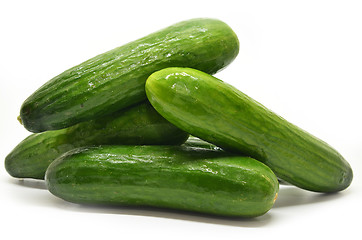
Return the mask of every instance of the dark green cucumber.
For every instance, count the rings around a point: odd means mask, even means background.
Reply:
[[[23,104],[20,111],[20,118],[25,128],[32,132],[40,132],[48,130],[54,130],[68,127],[80,122],[106,115],[146,99],[144,88],[147,77],[152,73],[166,67],[179,66],[196,68],[211,74],[215,73],[229,64],[237,56],[239,49],[238,38],[229,26],[219,20],[211,19],[193,19],[181,22],[137,40],[99,55],[72,68],[51,79],[31,95]]]
[[[334,149],[326,143],[292,124],[266,108],[232,86],[214,77],[200,71],[188,68],[169,68],[153,73],[146,82],[146,93],[151,103],[160,114],[176,126],[194,136],[198,137],[225,149],[242,153],[262,161],[272,169],[278,177],[298,187],[317,192],[333,192],[343,190],[349,186],[353,177],[352,169],[346,160]]]
[[[51,193],[67,201],[84,204],[99,204],[122,205],[151,206],[199,212],[218,215],[252,217],[264,214],[273,206],[279,187],[277,178],[267,166],[258,161],[248,157],[232,156],[225,152],[196,147],[178,146],[104,146],[95,148],[84,148],[73,150],[56,159],[48,168],[45,176],[47,187]]]
[[[80,123],[69,128],[58,130],[32,134],[15,147],[5,160],[5,166],[7,171],[11,176],[19,178],[28,178],[43,179],[46,170],[50,163],[62,154],[72,149],[80,147],[93,145],[134,144],[147,144],[152,145],[171,144],[181,144],[186,141],[188,134],[175,127],[158,114],[148,102],[145,102],[118,112],[103,118]]]

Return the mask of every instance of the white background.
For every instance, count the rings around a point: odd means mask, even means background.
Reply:
[[[245,239],[265,238],[274,239],[305,239],[356,238],[355,233],[360,226],[361,209],[362,131],[361,97],[362,65],[362,1],[226,1],[196,1],[136,1],[39,1],[0,1],[0,107],[1,111],[0,124],[0,159],[4,159],[16,144],[29,134],[16,120],[22,102],[35,90],[49,79],[67,69],[98,54],[136,39],[179,21],[197,17],[217,18],[227,23],[234,29],[240,40],[240,55],[230,66],[216,76],[238,88],[288,120],[327,142],[338,150],[353,165],[354,179],[349,189],[338,194],[327,195],[308,192],[292,187],[282,187],[275,205],[266,215],[250,220],[219,218],[179,212],[148,209],[126,208],[88,207],[65,202],[49,194],[42,181],[21,181],[11,178],[1,166],[0,171],[0,233],[3,237],[9,233],[12,239],[37,239],[41,238],[60,239],[120,239],[126,237],[130,239],[222,239],[226,238]]]

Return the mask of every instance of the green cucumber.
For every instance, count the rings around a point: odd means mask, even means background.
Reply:
[[[238,156],[230,156],[225,152],[196,147],[180,146],[105,146],[101,147],[77,149],[69,152],[56,159],[48,168],[45,176],[47,187],[52,194],[67,201],[83,204],[102,204],[130,206],[148,206],[175,209],[219,215],[230,216],[255,217],[266,213],[273,205],[277,195],[279,186],[276,176],[267,166],[258,161],[248,157]]]
[[[80,123],[71,127],[64,129],[32,134],[17,145],[5,159],[5,167],[7,171],[11,176],[19,178],[27,178],[44,179],[45,172],[50,163],[62,154],[72,149],[85,146],[97,145],[132,144],[147,144],[152,145],[171,144],[181,144],[186,141],[188,134],[175,127],[158,114],[148,102],[145,102],[118,112],[103,118]]]
[[[20,119],[25,128],[32,132],[40,132],[48,130],[55,130],[68,127],[80,122],[107,115],[146,99],[144,88],[147,77],[152,73],[167,67],[178,66],[195,68],[211,74],[215,73],[232,62],[237,55],[239,50],[238,38],[229,26],[219,20],[211,19],[193,19],[181,22],[137,40],[94,57],[60,74],[47,82],[26,99],[20,109]]]
[[[181,129],[195,136],[228,150],[245,154],[261,161],[270,167],[280,179],[304,189],[319,192],[334,192],[343,190],[349,186],[353,177],[352,169],[346,160],[331,146],[287,121],[227,83],[198,70],[187,68],[168,68],[151,74],[146,83],[146,92],[149,100],[156,110],[169,121]]]

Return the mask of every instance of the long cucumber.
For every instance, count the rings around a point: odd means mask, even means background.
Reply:
[[[279,189],[278,181],[274,173],[265,165],[258,161],[248,157],[230,155],[223,151],[187,146],[108,146],[76,149],[65,154],[55,160],[48,168],[45,179],[50,192],[67,201],[83,204],[101,204],[116,205],[149,206],[175,209],[219,215],[228,216],[255,217],[263,214],[270,210],[274,203]]]
[[[231,28],[223,22],[215,19],[190,19],[173,25],[135,41],[101,54],[67,70],[48,81],[25,100],[20,110],[20,119],[25,128],[32,132],[40,132],[48,130],[55,130],[68,127],[80,122],[89,120],[110,114],[146,99],[144,87],[147,77],[152,73],[166,67],[177,66],[192,67],[212,74],[227,66],[237,56],[239,49],[239,40]]]
[[[326,143],[282,118],[234,87],[206,73],[191,68],[168,68],[151,74],[146,83],[146,92],[149,100],[156,110],[169,121],[181,129],[195,136],[228,150],[245,154],[261,161],[270,167],[279,178],[292,184],[305,189],[318,192],[334,192],[343,190],[349,186],[353,177],[352,169],[346,160],[336,150]]]
[[[28,178],[43,179],[46,170],[50,163],[64,153],[72,149],[79,147],[98,145],[135,144],[135,145],[148,144],[148,145],[181,144],[186,141],[188,134],[182,131],[170,123],[158,114],[148,102],[145,102],[118,112],[103,118],[80,123],[71,127],[64,129],[32,134],[17,145],[8,155],[5,160],[5,166],[7,171],[11,176],[19,178]]]

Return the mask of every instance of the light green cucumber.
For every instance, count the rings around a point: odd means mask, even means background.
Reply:
[[[156,110],[169,121],[181,129],[195,136],[228,150],[245,154],[263,162],[271,168],[280,179],[304,189],[319,192],[334,192],[346,189],[351,183],[353,176],[352,169],[346,160],[330,145],[287,121],[234,87],[206,73],[191,68],[168,68],[151,74],[146,83],[146,92],[149,100]]]

